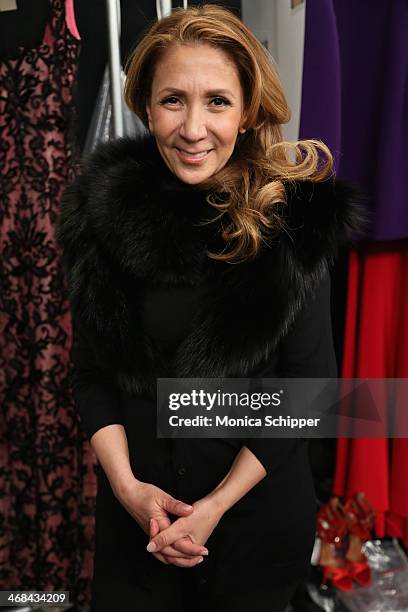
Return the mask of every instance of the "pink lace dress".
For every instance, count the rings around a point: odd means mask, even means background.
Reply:
[[[71,590],[71,600],[86,596],[92,571],[93,507],[95,492],[94,459],[80,437],[69,384],[69,353],[71,345],[71,325],[66,288],[55,238],[55,224],[65,183],[72,177],[77,156],[73,143],[73,96],[80,44],[80,39],[75,23],[72,0],[50,0],[50,10],[42,41],[34,48],[21,48],[18,56],[0,61],[0,224],[1,246],[0,271],[0,403],[2,407],[0,425],[0,588]]]

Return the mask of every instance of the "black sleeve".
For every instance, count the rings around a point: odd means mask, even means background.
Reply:
[[[320,283],[314,295],[298,315],[291,329],[281,341],[279,350],[280,374],[281,378],[335,378],[338,374],[332,332],[330,301],[330,275],[328,271]],[[268,472],[282,461],[287,460],[298,444],[304,444],[308,440],[300,438],[255,438],[246,440],[246,445],[256,456]]]
[[[71,379],[74,402],[80,417],[82,427],[89,440],[96,431],[110,424],[123,424],[123,420],[121,408],[121,396],[120,391],[95,364],[93,353],[89,345],[83,337],[79,338],[74,325],[74,335],[71,356],[73,366]]]
[[[327,270],[325,275],[312,298],[299,314],[292,329],[285,337],[281,343],[281,350],[280,354],[282,377],[313,378],[326,378],[337,377],[337,366],[332,333],[330,301],[331,287],[330,275]]]

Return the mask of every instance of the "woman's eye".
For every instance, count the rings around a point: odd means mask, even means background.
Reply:
[[[214,98],[213,98],[212,102],[217,101],[222,103],[220,104],[215,104],[215,106],[229,105],[230,104],[229,101],[224,98],[220,97],[216,97]]]
[[[221,107],[225,105],[230,105],[230,102],[226,99],[222,97],[216,97],[212,99],[210,103],[217,107]],[[179,98],[175,96],[170,96],[159,102],[163,105],[167,104],[174,105],[180,102]]]
[[[161,104],[166,104],[168,103],[173,104],[178,102],[178,98],[176,98],[175,96],[171,96],[161,101]]]

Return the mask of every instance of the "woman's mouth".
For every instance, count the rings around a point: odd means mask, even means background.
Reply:
[[[206,160],[208,156],[212,149],[198,152],[196,153],[191,152],[175,147],[179,157],[184,163],[199,164]]]

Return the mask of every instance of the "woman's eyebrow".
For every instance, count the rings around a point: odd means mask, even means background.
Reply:
[[[214,90],[209,90],[205,92],[205,96],[209,97],[219,95],[228,95],[232,97],[233,98],[235,98],[234,94],[229,90],[227,89],[212,89]],[[167,91],[170,92],[180,95],[185,95],[185,93],[187,93],[180,89],[171,87],[166,87],[158,92],[158,95],[160,95]]]

